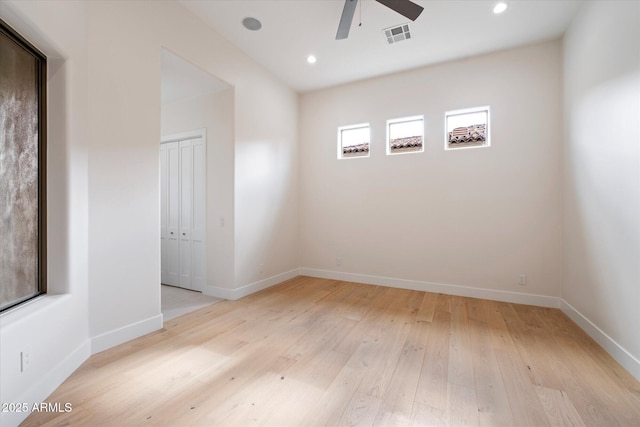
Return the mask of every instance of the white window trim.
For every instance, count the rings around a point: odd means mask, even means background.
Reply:
[[[418,115],[414,116],[410,116],[392,119],[387,120],[386,129],[386,154],[389,155],[414,154],[424,152],[425,144],[424,119],[424,115]],[[406,151],[392,152],[390,145],[390,125],[397,123],[400,123],[414,121],[418,121],[419,119],[422,123],[422,145],[421,149],[417,150]]]
[[[337,134],[337,158],[340,160],[355,159],[362,158],[366,158],[370,157],[371,149],[371,128],[370,123],[361,123],[352,125],[342,126],[338,127]],[[369,132],[369,149],[367,153],[362,155],[344,156],[343,152],[342,139],[342,132],[346,130],[357,129],[359,128],[368,128]]]
[[[490,106],[485,106],[454,110],[445,112],[444,119],[444,145],[445,151],[452,151],[468,149],[485,148],[491,146],[491,137],[490,133],[491,125],[491,119]],[[473,113],[486,111],[487,115],[486,132],[486,144],[478,145],[455,147],[450,147],[448,139],[448,117],[453,116]]]

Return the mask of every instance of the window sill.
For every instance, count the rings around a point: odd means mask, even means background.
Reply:
[[[0,328],[5,329],[27,320],[31,317],[36,315],[40,315],[45,311],[59,305],[72,298],[70,294],[53,295],[47,294],[43,294],[24,303],[9,309],[0,314]]]

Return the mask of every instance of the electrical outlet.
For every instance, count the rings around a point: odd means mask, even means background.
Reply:
[[[25,372],[30,366],[32,361],[31,354],[29,351],[21,351],[20,354],[20,372]]]
[[[520,274],[519,277],[518,281],[519,285],[523,286],[526,285],[526,275],[524,274]]]
[[[336,266],[342,266],[343,264],[343,260],[340,258],[336,258]]]

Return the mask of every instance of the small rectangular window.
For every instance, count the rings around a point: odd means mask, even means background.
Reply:
[[[411,152],[420,152],[424,151],[423,136],[424,138],[424,120],[423,116],[412,116],[387,121],[387,154],[395,154]]]
[[[370,148],[370,127],[369,123],[346,126],[338,128],[338,158],[368,157]]]
[[[464,148],[485,147],[490,146],[489,130],[490,120],[490,110],[488,106],[445,112],[445,149],[448,150]]]

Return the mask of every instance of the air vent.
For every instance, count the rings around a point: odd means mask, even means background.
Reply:
[[[391,44],[406,40],[411,38],[411,34],[409,28],[409,23],[403,24],[395,27],[391,27],[383,30],[384,33],[387,40],[388,44]]]

